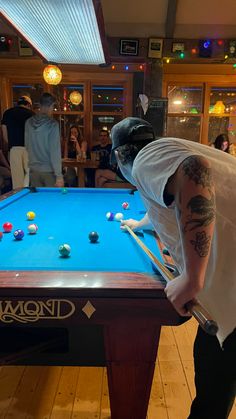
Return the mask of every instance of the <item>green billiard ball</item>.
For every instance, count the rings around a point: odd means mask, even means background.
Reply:
[[[169,257],[170,254],[167,248],[164,248],[163,250],[163,254],[166,255],[168,255]]]
[[[66,194],[68,192],[67,188],[62,188],[61,190],[62,194]]]
[[[58,250],[59,250],[60,255],[65,258],[69,256],[71,251],[71,249],[69,245],[67,244],[63,244],[61,245],[60,245]]]

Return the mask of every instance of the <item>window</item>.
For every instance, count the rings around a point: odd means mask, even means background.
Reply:
[[[97,143],[99,132],[102,129],[106,129],[110,133],[112,126],[119,122],[124,116],[124,87],[121,85],[92,85],[92,127],[93,127],[92,138],[93,145]]]
[[[108,115],[110,116],[103,115],[105,116],[97,115],[93,115],[93,145],[95,145],[98,141],[99,133],[101,129],[105,129],[106,130],[110,133],[112,126],[122,120],[122,116],[120,115]]]
[[[92,89],[92,106],[93,112],[114,112],[123,113],[124,99],[124,88],[121,86],[96,86],[94,85]]]
[[[201,123],[203,116],[202,110],[203,98],[203,86],[168,85],[168,107],[167,130],[167,136],[182,138],[197,142],[200,142],[201,132]]]
[[[17,102],[20,97],[25,95],[30,97],[32,101],[33,105],[33,110],[36,111],[39,109],[39,100],[44,91],[44,85],[39,83],[35,83],[33,84],[15,84],[12,86],[13,100],[13,106],[17,106]]]
[[[187,113],[195,115],[196,114],[201,114],[202,108],[203,90],[201,86],[176,86],[172,85],[168,87],[168,113],[182,113],[186,114]]]
[[[200,132],[201,122],[200,117],[196,118],[197,117],[191,117],[183,115],[184,116],[178,117],[168,117],[167,120],[167,136],[171,137],[175,137],[179,138],[186,139],[197,142],[199,142],[200,136]]]
[[[63,142],[68,136],[71,125],[75,125],[79,128],[82,135],[84,137],[86,136],[84,124],[84,112],[85,108],[84,97],[85,90],[83,84],[74,84],[72,85],[61,84],[52,87],[52,93],[56,98],[56,104],[54,112],[54,118],[58,120],[60,128],[61,136]]]
[[[53,86],[52,94],[56,97],[57,102],[57,106],[56,110],[59,112],[83,112],[84,110],[84,86],[79,84],[77,85],[68,85],[60,84],[56,86]]]
[[[226,133],[229,135],[229,139],[231,143],[236,143],[236,87],[234,86],[226,87],[212,86],[210,90],[209,124],[208,137],[210,143],[214,142],[215,139],[219,134]]]

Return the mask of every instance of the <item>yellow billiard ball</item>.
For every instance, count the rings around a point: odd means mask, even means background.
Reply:
[[[36,216],[36,214],[32,211],[31,211],[27,212],[26,216],[27,214],[27,219],[29,220],[33,220]]]

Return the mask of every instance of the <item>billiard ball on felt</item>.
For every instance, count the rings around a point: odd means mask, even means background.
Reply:
[[[121,213],[116,213],[115,216],[115,220],[117,221],[121,221],[124,217],[125,216]]]
[[[99,237],[98,233],[94,231],[93,231],[89,233],[89,239],[91,243],[96,243],[98,241]]]
[[[3,234],[0,230],[0,241],[2,239],[3,235]]]
[[[123,202],[122,204],[122,208],[126,210],[129,209],[129,203],[127,202]]]
[[[106,217],[108,221],[113,221],[115,216],[115,214],[111,212],[107,212]]]
[[[28,226],[28,230],[29,234],[36,234],[37,230],[38,230],[38,226],[35,224],[31,224]]]
[[[29,220],[33,220],[36,216],[36,214],[32,211],[31,211],[27,212],[26,216],[27,214],[27,219]]]
[[[12,223],[8,222],[6,222],[3,224],[3,228],[4,232],[8,232],[7,233],[12,231],[13,226]]]
[[[19,229],[15,230],[14,234],[14,238],[17,240],[22,240],[24,236],[24,234],[23,230]]]
[[[170,254],[167,248],[163,248],[163,254],[166,255],[170,256]]]
[[[59,250],[60,255],[63,257],[67,257],[69,256],[71,251],[71,247],[67,244],[63,244],[61,245],[60,245],[58,250]]]
[[[67,188],[62,188],[61,190],[62,194],[67,194],[68,191]]]

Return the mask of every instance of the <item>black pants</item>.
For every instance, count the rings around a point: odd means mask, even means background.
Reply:
[[[236,329],[229,335],[225,341],[222,349],[216,337],[208,336],[199,326],[194,345],[195,384],[196,388],[196,397],[193,401],[190,415],[187,419],[227,419],[233,405],[236,393]]]

